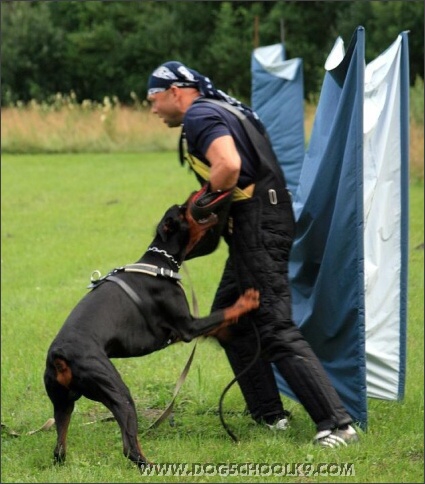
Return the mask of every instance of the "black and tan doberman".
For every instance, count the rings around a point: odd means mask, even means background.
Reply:
[[[259,306],[259,292],[253,289],[247,291],[229,308],[215,312],[205,317],[195,318],[191,314],[178,272],[186,253],[199,241],[208,225],[202,227],[192,223],[186,205],[175,205],[168,210],[157,227],[155,238],[144,255],[135,263],[116,269],[93,284],[93,289],[87,293],[72,311],[48,350],[44,380],[47,393],[53,404],[57,435],[54,457],[56,462],[65,462],[67,433],[75,402],[82,396],[102,403],[112,412],[121,429],[124,455],[140,467],[145,466],[148,462],[142,451],[138,438],[138,423],[135,405],[128,389],[110,359],[142,356],[164,348],[177,341],[190,341],[198,336],[216,334],[218,330],[236,322],[239,317]]]

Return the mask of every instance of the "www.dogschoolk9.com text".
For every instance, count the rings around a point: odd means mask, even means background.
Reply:
[[[145,476],[179,476],[183,477],[204,476],[208,477],[221,476],[252,476],[265,477],[269,476],[306,477],[315,477],[319,476],[330,477],[355,476],[355,468],[353,463],[270,463],[221,463],[217,464],[213,463],[164,463],[160,464],[154,464],[141,469],[141,474]]]

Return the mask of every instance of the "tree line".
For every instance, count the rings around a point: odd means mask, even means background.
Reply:
[[[307,1],[126,1],[10,1],[2,2],[1,17],[2,45],[1,94],[2,107],[20,101],[45,101],[57,93],[74,93],[79,102],[85,99],[100,101],[106,96],[116,96],[123,104],[145,98],[147,79],[154,68],[168,60],[178,60],[210,77],[217,87],[245,100],[250,100],[251,84],[251,56],[254,48],[284,41],[287,59],[298,57],[303,59],[306,99],[318,94],[324,74],[323,65],[337,37],[341,36],[347,46],[357,26],[362,25],[366,32],[366,62],[371,61],[388,47],[402,31],[409,30],[410,70],[412,85],[417,75],[423,78],[424,58],[424,3],[420,1],[341,1],[337,2]]]

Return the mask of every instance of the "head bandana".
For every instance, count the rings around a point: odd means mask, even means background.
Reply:
[[[228,95],[224,92],[215,88],[213,84],[209,78],[202,75],[196,71],[187,67],[181,63],[176,61],[169,61],[158,67],[151,75],[148,82],[148,95],[154,94],[169,89],[171,85],[182,87],[194,87],[206,98],[221,100],[226,102],[238,108],[247,116],[252,115],[257,118],[256,114],[247,106],[236,99]]]

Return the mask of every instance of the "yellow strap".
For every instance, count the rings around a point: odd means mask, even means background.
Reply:
[[[187,153],[186,159],[193,170],[204,180],[208,181],[210,177],[210,167],[197,158]],[[254,189],[254,183],[243,189],[236,187],[234,190],[232,198],[232,201],[238,201],[247,199],[252,197]]]

